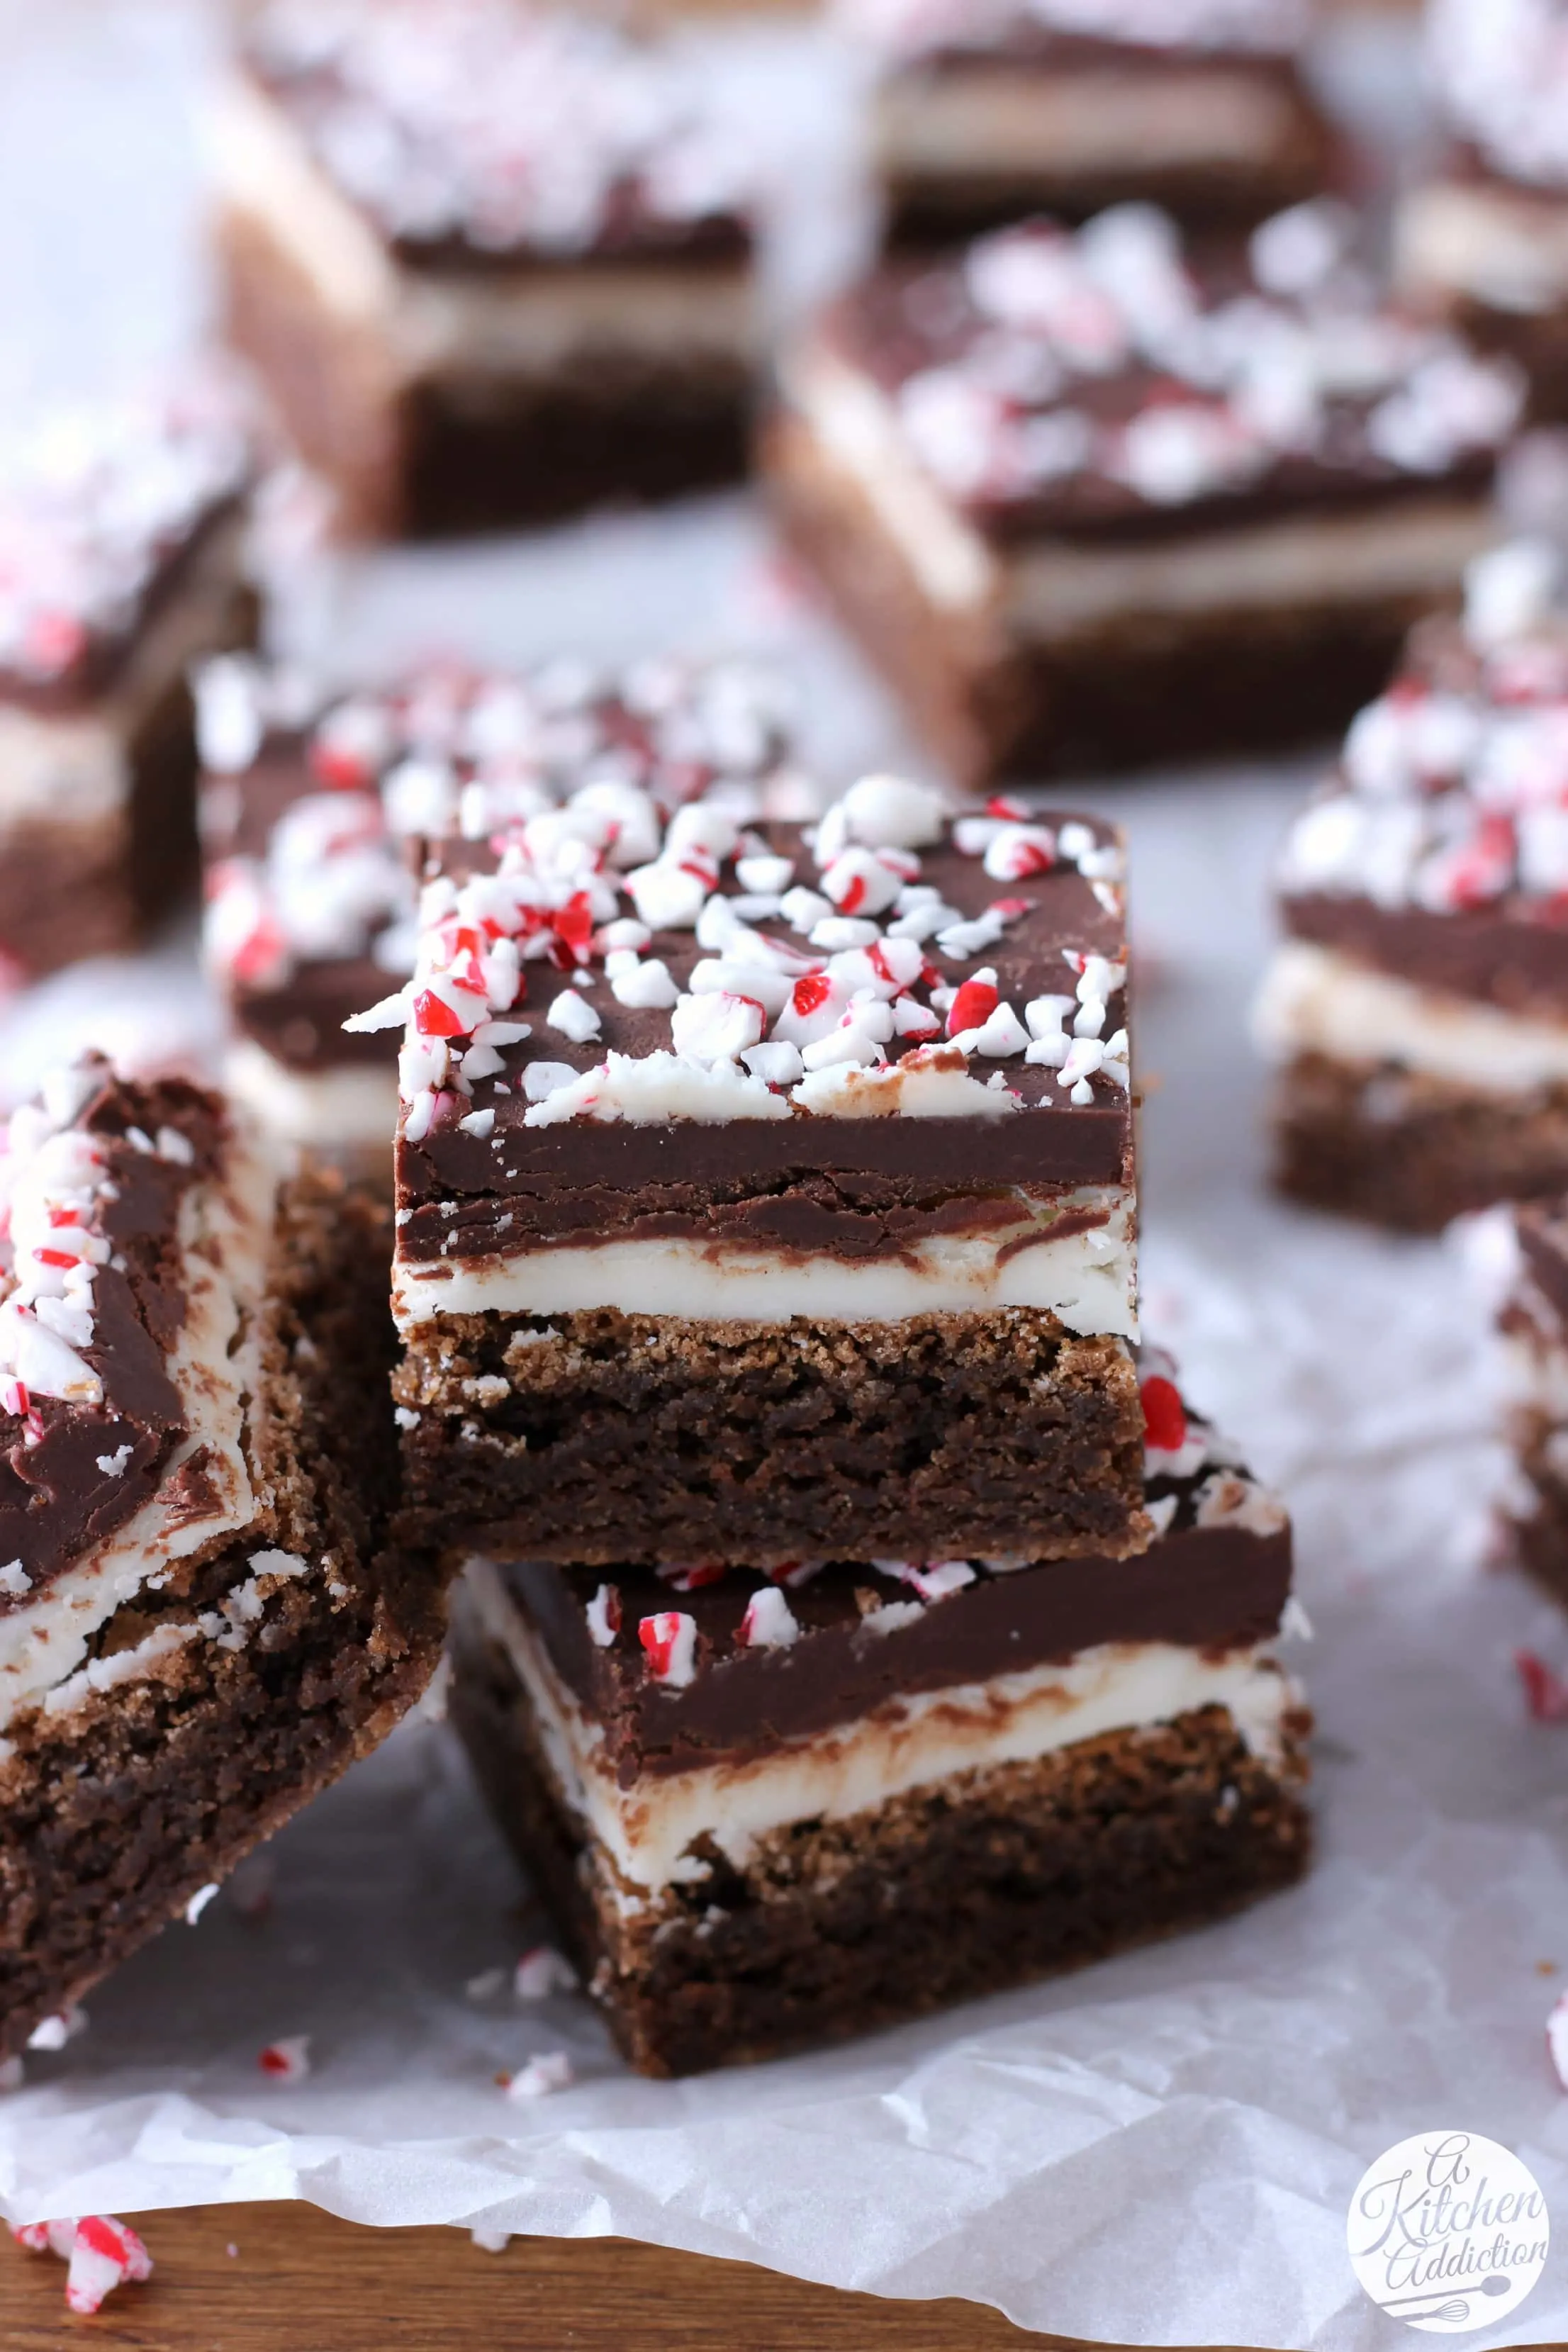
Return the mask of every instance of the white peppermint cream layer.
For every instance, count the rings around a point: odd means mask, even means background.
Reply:
[[[831,466],[847,474],[931,604],[948,613],[990,608],[1004,625],[1031,641],[1060,647],[1129,611],[1179,617],[1269,607],[1355,604],[1371,595],[1428,594],[1457,584],[1468,562],[1496,540],[1497,526],[1485,499],[1443,493],[1405,498],[1367,512],[1300,516],[1224,530],[1200,527],[1185,537],[1139,546],[1102,546],[1041,538],[999,556],[916,462],[893,406],[880,388],[819,344],[786,365],[784,381],[789,399]]]
[[[862,1262],[684,1240],[648,1239],[528,1251],[501,1259],[400,1261],[394,1271],[393,1311],[405,1331],[444,1314],[549,1315],[603,1309],[684,1319],[783,1322],[797,1317],[830,1322],[889,1321],[932,1312],[982,1312],[1017,1307],[1049,1309],[1075,1332],[1137,1338],[1135,1218],[1132,1204],[1121,1192],[1086,1187],[1050,1206],[1105,1210],[1106,1223],[1052,1240],[1044,1206],[1033,1210],[1044,1238],[1019,1248],[1026,1229],[1015,1222],[988,1234],[942,1234],[912,1244],[896,1260]]]
[[[710,355],[750,362],[757,348],[758,331],[748,262],[719,267],[668,260],[489,275],[405,269],[374,229],[321,172],[284,112],[245,82],[235,80],[221,93],[211,127],[212,161],[222,197],[234,212],[256,222],[303,272],[324,305],[346,322],[360,324],[374,335],[379,359],[393,379],[554,372],[570,355],[627,352],[695,361]]]
[[[1397,278],[1414,294],[1467,295],[1491,309],[1525,315],[1548,312],[1568,299],[1568,202],[1481,184],[1437,182],[1412,191],[1403,202],[1396,222],[1395,263]]]
[[[868,1814],[904,1792],[971,1771],[1035,1760],[1102,1734],[1160,1725],[1197,1708],[1226,1707],[1250,1752],[1276,1765],[1283,1755],[1283,1720],[1300,1696],[1264,1646],[1215,1657],[1171,1643],[1105,1644],[1062,1664],[893,1699],[851,1723],[784,1746],[763,1758],[647,1778],[624,1790],[603,1755],[603,1734],[566,1692],[490,1562],[470,1562],[468,1588],[486,1630],[506,1651],[535,1709],[544,1751],[566,1802],[614,1863],[630,1906],[677,1882],[700,1880],[709,1869],[689,1849],[706,1836],[739,1868],[760,1839],[797,1822]]]
[[[1159,67],[1141,69],[1131,59],[1112,68],[1030,72],[1005,56],[985,66],[970,59],[961,72],[906,75],[890,79],[878,94],[875,136],[884,167],[904,175],[972,181],[1008,173],[1059,178],[1124,167],[1130,155],[1151,173],[1199,163],[1244,166],[1266,165],[1292,134],[1297,118],[1289,90],[1269,77],[1215,63],[1173,75]]]
[[[265,1289],[273,1226],[277,1173],[264,1153],[238,1151],[224,1183],[193,1187],[183,1205],[180,1234],[187,1316],[166,1368],[185,1403],[192,1433],[174,1450],[161,1487],[124,1526],[39,1591],[37,1601],[0,1617],[0,1727],[74,1679],[86,1698],[94,1675],[125,1679],[118,1660],[81,1671],[91,1636],[144,1588],[157,1589],[167,1566],[247,1527],[258,1510],[245,1451],[247,1408],[258,1384],[257,1311]],[[216,1513],[171,1527],[164,1495],[186,1459],[205,1446],[204,1475],[222,1499]]]
[[[214,530],[181,589],[141,634],[112,690],[84,710],[49,716],[0,702],[0,825],[27,823],[83,829],[83,853],[108,863],[110,846],[101,831],[127,822],[130,779],[127,748],[137,729],[198,656],[213,649],[240,570],[243,524],[237,520]]]
[[[1342,953],[1305,941],[1289,940],[1276,950],[1253,1009],[1254,1035],[1263,1054],[1282,1062],[1311,1053],[1351,1065],[1391,1064],[1481,1094],[1514,1096],[1568,1082],[1568,1024],[1516,1016],[1493,1005],[1418,986],[1367,967]]]
[[[280,1142],[331,1156],[375,1157],[389,1169],[398,1109],[395,1069],[353,1066],[310,1073],[289,1069],[253,1039],[238,1038],[226,1051],[223,1074],[226,1091],[255,1116],[268,1134]]]

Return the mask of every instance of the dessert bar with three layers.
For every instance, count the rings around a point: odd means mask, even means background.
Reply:
[[[1004,810],[949,822],[934,792],[889,777],[867,777],[814,827],[737,820],[707,803],[634,824],[586,807],[545,814],[484,843],[448,840],[430,854],[415,979],[366,1019],[407,1025],[402,1055],[394,1306],[405,1347],[397,1383],[411,1521],[426,1538],[504,1556],[603,1562],[1001,1550],[1032,1557],[1133,1552],[1147,1538],[1136,1472],[1141,1426],[1133,1370],[1135,1220],[1121,842],[1105,824]]]
[[[243,567],[244,506],[253,470],[250,428],[238,395],[226,380],[207,373],[112,404],[57,413],[47,426],[16,440],[0,459],[0,958],[29,976],[124,947],[195,877],[195,750],[186,669],[199,656],[251,640],[257,614]]]
[[[1308,740],[1348,718],[1384,678],[1406,626],[1455,592],[1465,562],[1491,539],[1490,480],[1520,405],[1513,369],[1473,356],[1453,334],[1389,311],[1350,252],[1351,216],[1325,199],[1274,216],[1244,242],[1185,244],[1170,218],[1148,205],[1113,207],[1074,233],[1042,220],[1001,231],[939,261],[889,261],[828,310],[785,357],[766,454],[779,518],[939,757],[964,782],[1176,761]]]
[[[1563,746],[1568,726],[1568,613],[1561,600],[1560,560],[1546,545],[1520,541],[1473,566],[1464,621],[1435,619],[1417,631],[1395,682],[1353,722],[1339,766],[1288,835],[1278,877],[1284,938],[1266,974],[1255,1017],[1260,1043],[1279,1066],[1275,1115],[1278,1182],[1311,1204],[1421,1231],[1500,1199],[1555,1192],[1568,1185],[1568,823],[1562,803]]]
[[[1297,1878],[1307,1862],[1305,1710],[1272,1654],[1291,1584],[1286,1515],[1203,1424],[1184,1421],[1176,1390],[1162,1373],[1150,1382],[1149,1551],[1133,1559],[800,1560],[765,1576],[750,1568],[584,1570],[537,1562],[473,1562],[455,1598],[453,1711],[489,1800],[628,2060],[650,2074],[680,2074],[867,2030],[1212,1918]]]
[[[1515,1204],[1510,1215],[1510,1276],[1499,1317],[1506,1405],[1505,1432],[1514,1457],[1514,1481],[1507,1515],[1517,1559],[1554,1596],[1568,1605],[1568,1198],[1560,1193],[1548,1200]]]
[[[1426,13],[1428,77],[1449,143],[1437,169],[1405,193],[1395,220],[1395,267],[1411,299],[1452,320],[1480,347],[1510,355],[1529,377],[1531,417],[1542,422],[1568,422],[1568,62],[1561,8],[1554,0],[1432,0]]]
[[[541,11],[504,0],[268,0],[247,18],[243,52],[213,128],[226,320],[230,338],[258,367],[303,457],[336,491],[338,529],[348,537],[424,536],[550,520],[614,499],[667,497],[736,479],[744,472],[754,345],[749,159],[677,59],[584,13]]]
[[[393,1338],[385,1306],[385,1216],[324,1175],[279,1181],[274,1164],[239,1134],[219,1097],[181,1081],[132,1082],[92,1058],[59,1071],[10,1121],[0,1160],[5,1238],[0,1247],[0,2058],[19,2050],[41,2018],[65,2010],[387,1730],[424,1688],[439,1657],[445,1605],[433,1576],[382,1544],[397,1475],[385,1389]]]
[[[228,1014],[226,1085],[275,1136],[388,1181],[397,1109],[395,1039],[344,1031],[342,1022],[413,969],[416,947],[415,843],[459,826],[479,835],[568,803],[641,819],[649,800],[661,817],[685,800],[712,792],[741,813],[805,814],[818,805],[807,779],[791,765],[777,680],[739,659],[693,666],[650,658],[605,674],[565,659],[520,674],[427,667],[383,688],[330,693],[289,669],[236,656],[210,664],[197,680],[202,759],[201,826],[205,873],[205,957]]]
[[[1121,200],[1152,200],[1190,224],[1251,224],[1323,188],[1333,160],[1332,138],[1300,71],[1307,11],[1291,0],[840,0],[838,18],[871,49],[878,71],[870,123],[873,152],[886,202],[888,239],[894,244],[951,242],[1042,210],[1079,220]]]

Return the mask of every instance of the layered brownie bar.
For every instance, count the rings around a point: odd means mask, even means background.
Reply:
[[[1568,743],[1568,612],[1559,600],[1559,559],[1547,547],[1521,543],[1496,551],[1472,568],[1466,620],[1431,620],[1414,637],[1395,683],[1355,719],[1340,764],[1289,835],[1279,877],[1285,939],[1274,956],[1256,1011],[1259,1043],[1280,1067],[1276,1111],[1277,1177],[1283,1190],[1312,1204],[1416,1230],[1436,1230],[1458,1213],[1502,1199],[1568,1187],[1568,823],[1562,803],[1564,745]]]
[[[1507,1407],[1506,1432],[1516,1465],[1510,1528],[1518,1559],[1542,1584],[1568,1604],[1568,1202],[1560,1195],[1549,1201],[1517,1205],[1512,1213],[1511,1279],[1500,1311]]]
[[[258,366],[302,456],[336,490],[340,528],[350,536],[448,533],[554,519],[612,499],[667,497],[729,482],[744,472],[754,341],[749,164],[677,58],[584,14],[537,12],[512,0],[267,0],[248,19],[243,58],[214,130],[227,322],[232,339]]]
[[[1449,317],[1481,347],[1510,354],[1529,377],[1531,414],[1537,420],[1568,421],[1568,52],[1558,0],[1432,0],[1426,16],[1429,74],[1449,140],[1441,165],[1404,198],[1396,224],[1396,268],[1410,295]]]
[[[778,679],[739,659],[698,666],[651,658],[606,675],[565,659],[518,675],[428,667],[384,688],[327,694],[295,672],[234,657],[212,664],[197,681],[203,761],[202,826],[206,871],[205,955],[230,1015],[225,1083],[276,1136],[334,1156],[363,1173],[388,1175],[397,1112],[395,1039],[385,1034],[345,1034],[342,1024],[415,965],[416,898],[412,843],[458,829],[477,836],[566,807],[658,823],[685,800],[710,793],[748,819],[766,812],[801,815],[816,805],[809,780],[792,765]]]
[[[242,562],[243,508],[252,472],[251,435],[232,388],[214,379],[57,416],[47,429],[15,444],[0,463],[0,957],[29,975],[124,946],[195,877],[194,745],[186,670],[195,657],[250,640],[257,614]]]
[[[1271,1654],[1291,1581],[1288,1520],[1159,1377],[1146,1494],[1156,1538],[1142,1559],[1034,1562],[1016,1559],[795,1562],[766,1577],[749,1568],[584,1570],[537,1563],[473,1562],[455,1603],[454,1714],[489,1800],[630,2063],[649,2074],[682,2074],[873,2028],[1205,1921],[1297,1878],[1308,1860],[1303,1706]]]
[[[767,449],[784,523],[941,757],[965,779],[1167,761],[1309,739],[1347,718],[1386,675],[1405,626],[1457,588],[1463,563],[1491,536],[1489,486],[1520,402],[1510,368],[1474,358],[1456,338],[1384,310],[1346,250],[1350,217],[1327,200],[1276,215],[1241,247],[1185,248],[1169,218],[1146,205],[1113,208],[1075,234],[1041,221],[1001,232],[942,262],[888,264],[827,313],[787,359]]]
[[[1028,1549],[1030,1557],[1135,1552],[1148,1538],[1137,1477],[1141,1428],[1132,1365],[1135,1224],[1121,842],[1106,824],[998,809],[950,824],[934,792],[891,777],[867,777],[813,829],[769,822],[749,829],[708,803],[622,828],[592,810],[531,820],[503,841],[446,844],[432,858],[415,980],[366,1018],[408,1024],[402,1056],[395,1308],[406,1349],[397,1382],[413,1524],[429,1538],[507,1556],[595,1562]]]
[[[1333,141],[1300,71],[1309,13],[1294,0],[840,0],[838,16],[878,62],[871,135],[892,244],[950,243],[1044,210],[1079,220],[1121,200],[1151,200],[1190,224],[1252,224],[1322,189],[1331,166]]]
[[[238,1136],[218,1097],[181,1082],[132,1083],[94,1060],[62,1071],[11,1121],[0,1163],[5,1237],[0,1290],[0,2056],[19,2050],[42,2016],[63,2010],[379,1738],[421,1691],[439,1655],[443,1606],[435,1579],[380,1547],[397,1469],[385,1399],[391,1329],[384,1305],[384,1218],[329,1179],[302,1178],[280,1192],[270,1165]]]

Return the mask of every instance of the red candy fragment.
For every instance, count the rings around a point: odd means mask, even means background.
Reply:
[[[112,2216],[89,2215],[78,2220],[65,2219],[15,2228],[12,2233],[18,2242],[36,2252],[51,2252],[69,2264],[64,2297],[68,2309],[82,2315],[97,2313],[108,2294],[127,2282],[142,2283],[150,2276],[154,2266],[144,2242],[134,2230]]]
[[[654,1677],[678,1688],[691,1682],[695,1668],[696,1623],[689,1615],[674,1612],[661,1612],[639,1620],[638,1639],[647,1654]]]
[[[948,1011],[946,1024],[947,1034],[952,1037],[968,1030],[983,1027],[1000,1001],[999,990],[988,982],[973,979],[963,982],[957,991]]]
[[[432,990],[425,990],[416,996],[413,1008],[415,1026],[421,1035],[447,1037],[465,1034],[463,1022],[452,1006]]]
[[[1568,1683],[1534,1652],[1522,1648],[1516,1652],[1514,1661],[1523,1691],[1528,1713],[1532,1720],[1544,1723],[1568,1722]]]
[[[263,2073],[276,2079],[294,2081],[303,2079],[310,2071],[308,2051],[309,2035],[281,2037],[258,2053],[258,2063]]]
[[[1140,1393],[1145,1419],[1146,1444],[1151,1451],[1178,1453],[1185,1443],[1187,1433],[1186,1418],[1181,1396],[1173,1382],[1160,1375],[1152,1375],[1142,1383]]]
[[[823,1005],[831,992],[832,983],[824,971],[807,973],[796,982],[792,995],[792,1009],[797,1016],[809,1016]]]

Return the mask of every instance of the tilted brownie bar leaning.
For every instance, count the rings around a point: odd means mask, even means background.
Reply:
[[[243,508],[254,468],[249,418],[237,387],[216,372],[193,372],[184,381],[94,408],[58,413],[47,427],[13,444],[0,461],[0,956],[33,975],[83,958],[122,949],[195,877],[195,749],[186,669],[196,657],[251,639],[257,605],[242,563]]]
[[[1521,404],[1514,371],[1384,307],[1350,251],[1352,216],[1326,199],[1275,216],[1245,242],[1184,247],[1172,221],[1148,205],[1115,207],[1073,234],[1043,220],[998,233],[939,263],[889,262],[835,306],[785,355],[764,449],[780,519],[940,757],[965,782],[1172,761],[1310,740],[1344,722],[1385,677],[1407,625],[1457,593],[1464,563],[1495,536],[1489,486]]]
[[[464,824],[479,835],[563,804],[615,812],[629,790],[639,813],[647,794],[662,818],[686,800],[713,792],[737,814],[807,815],[823,803],[808,778],[790,764],[778,680],[740,659],[695,666],[651,658],[606,674],[564,659],[518,675],[429,666],[381,688],[329,694],[293,671],[233,656],[209,665],[197,681],[202,756],[202,838],[206,869],[205,958],[229,1013],[225,1083],[276,1136],[389,1182],[397,1110],[395,1041],[386,1034],[343,1034],[342,1022],[415,965],[416,894],[412,844]]]
[[[743,1568],[610,1570],[475,1561],[455,1599],[453,1712],[490,1801],[631,2063],[650,2074],[682,2074],[874,2028],[1214,1917],[1298,1877],[1308,1859],[1303,1705],[1271,1654],[1289,1594],[1291,1546],[1286,1517],[1155,1372],[1150,1385],[1147,1503],[1157,1538],[1142,1559],[1040,1563],[1005,1559],[791,1563],[764,1577]]]
[[[1555,1192],[1568,1185],[1568,822],[1562,802],[1563,746],[1568,728],[1568,614],[1561,602],[1561,560],[1546,546],[1520,542],[1483,559],[1472,569],[1466,619],[1425,624],[1391,688],[1353,722],[1338,768],[1293,826],[1280,864],[1279,910],[1287,935],[1267,973],[1255,1016],[1260,1045],[1279,1066],[1276,1104],[1277,1177],[1282,1190],[1314,1205],[1424,1232],[1495,1200]]]
[[[1568,1605],[1568,1203],[1561,1194],[1550,1200],[1516,1205],[1511,1213],[1510,1276],[1500,1305],[1499,1322],[1503,1361],[1504,1432],[1514,1458],[1514,1480],[1507,1511],[1517,1559],[1558,1600]]]
[[[427,1538],[511,1556],[590,1560],[852,1556],[927,1549],[1117,1554],[1142,1549],[1133,1336],[1135,1228],[1121,842],[1109,825],[1007,809],[947,821],[937,793],[895,778],[865,778],[815,826],[738,824],[712,803],[688,804],[661,827],[652,804],[544,814],[487,843],[447,842],[431,856],[416,978],[366,1023],[405,1022],[394,1302],[406,1352],[397,1381],[410,1507]]]
[[[1568,422],[1568,57],[1558,0],[1431,0],[1426,23],[1428,78],[1450,148],[1433,173],[1406,191],[1395,219],[1395,258],[1398,279],[1411,299],[1448,317],[1481,348],[1509,355],[1529,380],[1531,415],[1536,421]]]
[[[1309,16],[1293,0],[839,0],[838,20],[870,50],[878,70],[870,129],[891,244],[950,243],[1043,210],[1080,220],[1113,203],[1152,201],[1190,225],[1251,224],[1323,188],[1333,159],[1333,139],[1303,79],[1299,60]]]
[[[338,525],[347,536],[429,535],[548,520],[613,499],[668,497],[738,479],[745,469],[754,357],[751,162],[675,55],[581,12],[537,10],[513,0],[266,0],[247,19],[243,54],[213,129],[226,317],[230,337],[259,368],[303,457],[335,489]]]
[[[388,1729],[425,1686],[440,1654],[445,1603],[433,1574],[382,1547],[397,1472],[384,1384],[393,1345],[384,1300],[385,1216],[326,1175],[279,1183],[272,1165],[238,1137],[219,1097],[180,1082],[132,1083],[91,1059],[59,1073],[11,1122],[0,1170],[7,1222],[0,1289],[0,2056],[19,2050],[42,2017],[64,2010]]]

